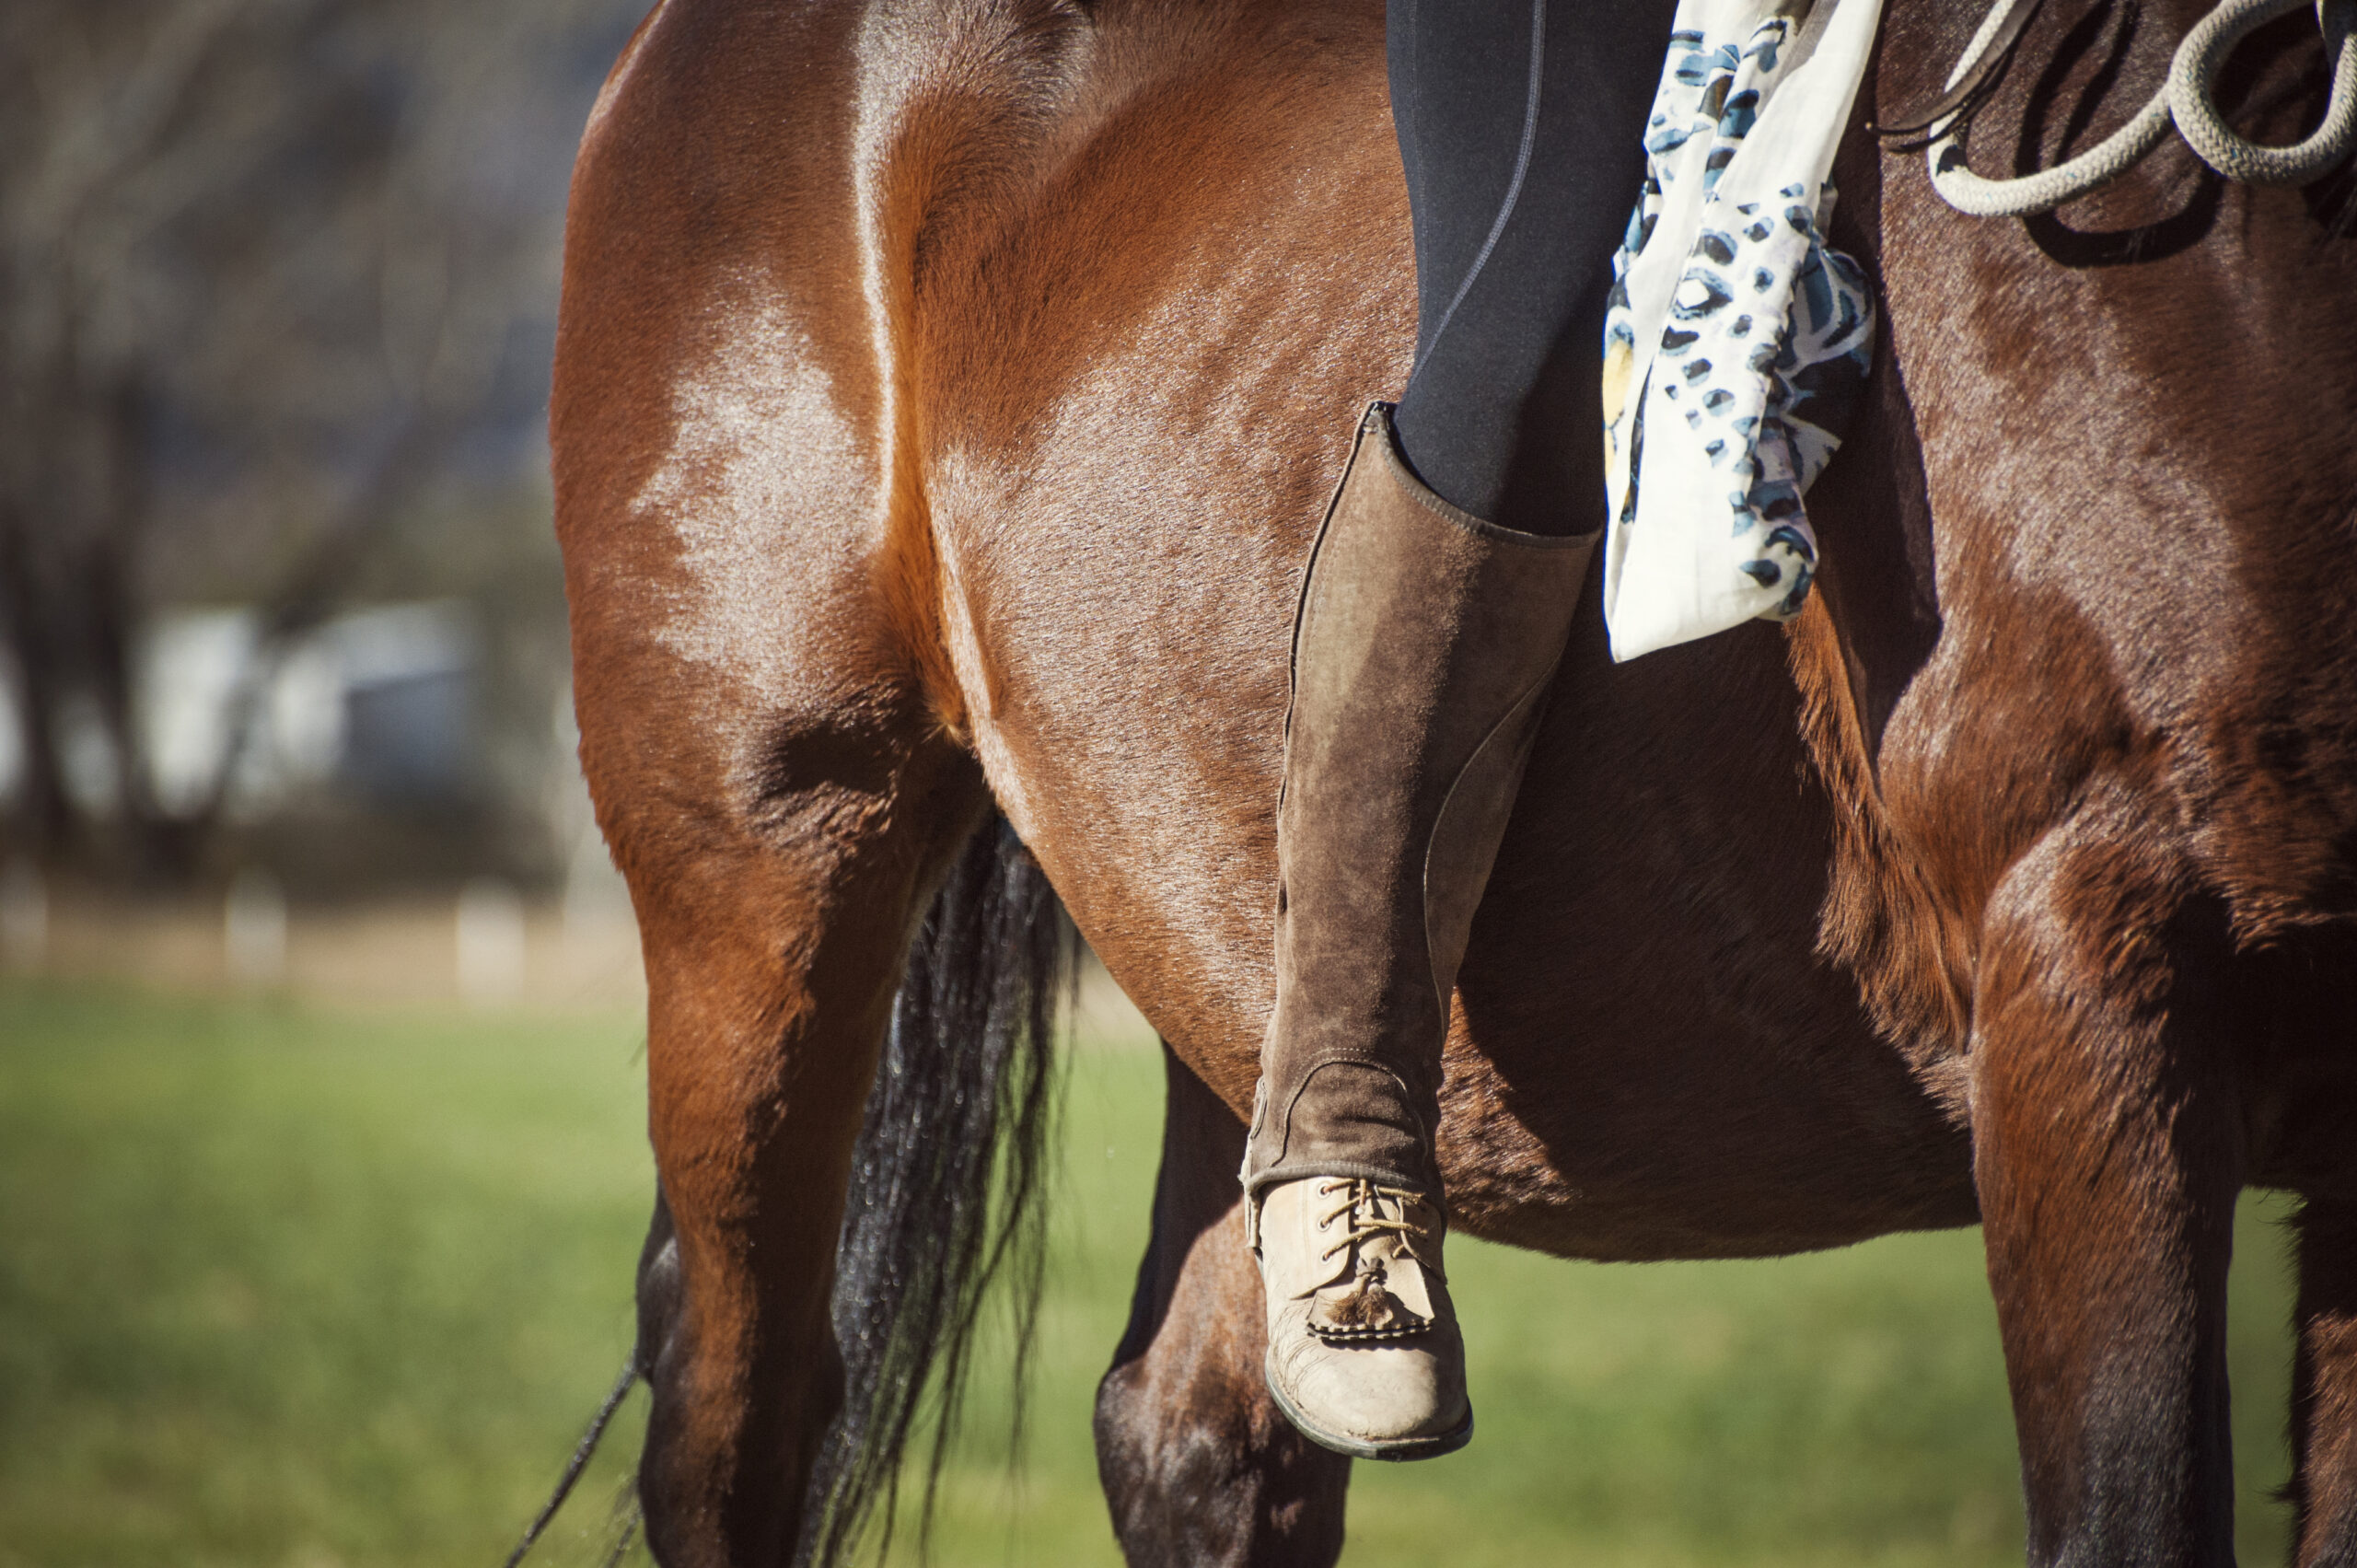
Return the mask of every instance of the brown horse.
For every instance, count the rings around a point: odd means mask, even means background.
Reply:
[[[1169,1045],[1169,1112],[1151,1247],[1097,1418],[1101,1466],[1120,1543],[1133,1563],[1330,1562],[1340,1547],[1347,1461],[1306,1445],[1268,1402],[1235,1176],[1271,987],[1272,826],[1290,614],[1306,549],[1362,404],[1400,384],[1414,309],[1406,206],[1386,104],[1381,0],[663,0],[619,64],[588,127],[574,184],[552,425],[586,770],[644,931],[658,1213],[642,1268],[640,1361],[656,1398],[640,1486],[652,1546],[672,1568],[832,1559],[897,1458],[928,1362],[958,1359],[975,1294],[1010,1245],[990,1205],[1030,1191],[1054,892]],[[2235,1196],[2250,1182],[2303,1192],[2294,1448],[2302,1565],[2357,1563],[2357,254],[2350,174],[2304,191],[2227,188],[2174,145],[2102,196],[2030,223],[1966,219],[1861,134],[1843,152],[1836,238],[1877,272],[1887,321],[1875,402],[1811,502],[1828,560],[1822,608],[1614,668],[1592,609],[1575,634],[1460,976],[1440,1151],[1462,1228],[1570,1258],[1759,1256],[1981,1220],[2017,1415],[2036,1563],[2223,1563],[2232,1556],[2223,1297]],[[2038,22],[1978,127],[1979,157],[2028,167],[2142,101],[2201,3],[2100,4]],[[2244,133],[2290,141],[2321,114],[2326,76],[2313,23],[2291,17],[2244,47],[2222,91]],[[1933,98],[1978,8],[1891,0],[1869,110]]]

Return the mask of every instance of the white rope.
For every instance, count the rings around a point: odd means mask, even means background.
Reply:
[[[2211,97],[2217,74],[2242,37],[2277,17],[2309,5],[2312,0],[2223,0],[2214,11],[2192,30],[2176,52],[2166,82],[2129,123],[2092,149],[2051,168],[2016,180],[1984,180],[1967,168],[1964,132],[1969,112],[1961,113],[1936,133],[1926,152],[1932,181],[1940,195],[1957,210],[1978,216],[2016,216],[2052,210],[2117,178],[2159,145],[2174,125],[2206,164],[2229,180],[2265,184],[2304,184],[2316,180],[2357,150],[2357,0],[2314,0],[2334,72],[2327,112],[2316,133],[2291,147],[2269,147],[2247,141],[2227,126]],[[1947,82],[1951,88],[1974,66],[1997,32],[2007,6],[1999,6],[1985,21]]]
[[[2357,142],[2357,0],[2321,0],[2316,8],[2328,56],[2334,64],[2331,91],[2323,122],[2310,137],[2290,147],[2263,146],[2240,137],[2220,117],[2211,96],[2215,78],[2235,46],[2250,29],[2304,6],[2306,0],[2239,0],[2222,7],[2192,30],[2176,54],[2168,84],[2169,106],[2180,134],[2208,165],[2230,180],[2266,185],[2302,185],[2315,180],[2348,156]]]
[[[2156,148],[2171,129],[2169,93],[2165,85],[2126,125],[2095,147],[2063,163],[2025,178],[1985,180],[1967,168],[1962,125],[1954,122],[1926,150],[1932,181],[1941,196],[1957,210],[1976,216],[2015,216],[2052,210],[2118,178]]]

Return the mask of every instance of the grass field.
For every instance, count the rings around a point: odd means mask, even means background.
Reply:
[[[403,1012],[363,1014],[258,1002],[182,1001],[18,985],[0,992],[0,1566],[493,1567],[542,1494],[629,1344],[629,1272],[650,1195],[634,1021]],[[1956,1232],[1773,1263],[1577,1267],[1464,1242],[1452,1247],[1452,1281],[1466,1309],[1480,1436],[1464,1455],[1421,1467],[1357,1467],[1346,1564],[1815,1564],[2018,1562],[2021,1527],[2010,1423],[1976,1234]],[[1086,1433],[1091,1389],[1120,1330],[1153,1173],[1161,1071],[1151,1051],[1085,1040],[1073,1051],[1033,1432],[1019,1469],[1003,1451],[1004,1385],[985,1381],[950,1476],[934,1557],[944,1564],[1114,1564]],[[2234,1340],[2244,1560],[2282,1559],[2282,1403],[2288,1292],[2271,1203],[2253,1201],[2244,1214]],[[596,1562],[634,1445],[641,1396],[543,1554],[552,1564]]]

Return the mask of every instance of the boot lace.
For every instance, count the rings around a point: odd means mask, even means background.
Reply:
[[[1422,1205],[1424,1197],[1420,1191],[1392,1187],[1363,1179],[1338,1179],[1322,1181],[1317,1192],[1321,1198],[1341,1194],[1341,1201],[1319,1218],[1319,1230],[1329,1229],[1334,1220],[1349,1216],[1344,1237],[1319,1255],[1321,1262],[1346,1249],[1390,1233],[1405,1239],[1426,1237],[1428,1229],[1407,1217],[1411,1206]]]

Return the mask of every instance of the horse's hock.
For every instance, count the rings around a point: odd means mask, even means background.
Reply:
[[[1234,1179],[1270,991],[1272,817],[1296,573],[1357,408],[1399,386],[1413,327],[1410,249],[1374,0],[1202,6],[664,1],[631,44],[590,121],[573,189],[552,423],[586,769],[644,931],[652,1134],[663,1191],[640,1282],[640,1368],[655,1391],[639,1493],[655,1553],[670,1566],[833,1559],[899,1456],[927,1367],[957,1353],[995,1250],[994,1150],[1031,1169],[1057,931],[1046,884],[1171,1047],[1170,1129],[1135,1316],[1099,1397],[1098,1450],[1118,1536],[1132,1562],[1330,1562],[1340,1550],[1346,1462],[1306,1446],[1268,1403]],[[1821,603],[1786,631],[1757,625],[1616,668],[1585,605],[1454,997],[1440,1156],[1462,1227],[1573,1259],[1759,1256],[1981,1219],[2014,1398],[2036,1562],[2223,1563],[2233,1551],[2222,1332],[2233,1196],[2253,1182],[2305,1194],[2293,1440],[2301,1563],[2357,1562],[2357,1068],[2349,1036],[2357,845],[2357,182],[2231,186],[2173,141],[2073,208],[2017,222],[1968,218],[1853,127],[1832,240],[1869,265],[1887,327],[1870,407],[1809,503],[1826,552]],[[1975,158],[2041,168],[2163,90],[2198,0],[2041,11],[1972,117]],[[2247,139],[2285,145],[2326,122],[2331,78],[2314,22],[2290,15],[2255,29],[2214,78],[2218,108]],[[1891,0],[1865,114],[1936,100],[1979,17]]]

